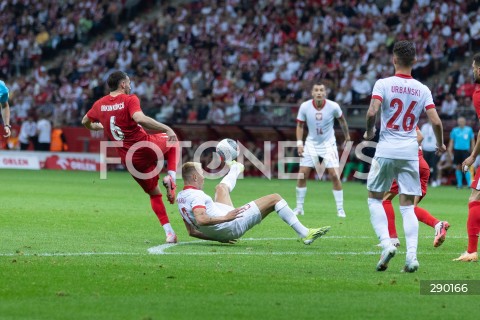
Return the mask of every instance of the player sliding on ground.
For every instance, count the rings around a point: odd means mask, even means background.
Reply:
[[[330,226],[314,229],[307,228],[301,223],[283,198],[277,194],[271,194],[252,201],[240,207],[235,208],[230,197],[230,193],[235,187],[238,175],[243,172],[244,166],[236,161],[229,162],[230,169],[228,173],[216,187],[215,201],[203,191],[204,180],[203,171],[200,163],[194,162],[186,162],[182,168],[182,175],[185,185],[183,190],[178,193],[177,202],[179,210],[190,236],[206,240],[218,241],[224,243],[234,243],[250,229],[261,222],[269,213],[276,211],[281,219],[293,228],[304,244],[308,245],[323,235],[329,230]]]
[[[420,146],[424,137],[417,126],[417,141],[419,145],[418,158],[419,156],[419,170],[422,196],[415,196],[414,203],[414,211],[418,220],[435,229],[435,235],[433,243],[433,247],[439,247],[445,240],[447,231],[450,226],[447,221],[441,221],[432,215],[425,209],[418,206],[419,202],[424,198],[427,193],[427,189],[430,173],[430,168],[425,160]],[[384,196],[383,204],[388,220],[388,229],[392,244],[396,247],[400,246],[395,224],[395,212],[391,202],[398,194],[399,190],[398,183],[394,180],[390,189],[390,191],[386,192]]]

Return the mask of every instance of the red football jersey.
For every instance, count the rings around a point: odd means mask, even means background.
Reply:
[[[480,120],[480,85],[477,85],[472,98],[474,107],[476,111],[478,117]]]
[[[113,141],[123,141],[123,150],[127,150],[131,146],[137,142],[147,140],[148,136],[144,129],[135,122],[132,117],[135,112],[142,111],[138,97],[133,94],[131,95],[121,94],[115,97],[107,95],[96,101],[92,107],[87,113],[88,118],[93,122],[99,122],[103,125],[105,134]]]

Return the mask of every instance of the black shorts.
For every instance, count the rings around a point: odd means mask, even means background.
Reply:
[[[470,152],[467,150],[458,150],[454,149],[454,154],[453,163],[457,165],[461,165],[465,159],[469,157],[470,156]]]

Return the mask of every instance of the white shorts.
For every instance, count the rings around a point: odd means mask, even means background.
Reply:
[[[388,159],[390,158],[375,157],[372,162],[367,181],[367,190],[374,192],[385,192],[390,190],[394,178],[396,180],[399,186],[399,194],[413,195],[418,196],[422,195],[419,172],[419,160]]]
[[[244,211],[240,213],[241,217],[231,221],[211,226],[203,226],[199,228],[201,232],[215,240],[231,240],[240,238],[250,229],[261,222],[262,219],[261,212],[253,200],[241,207]],[[233,210],[235,208],[222,203],[214,202],[221,212],[222,211],[226,213]]]
[[[326,144],[320,148],[313,146],[313,144],[306,142],[304,149],[304,153],[300,161],[300,166],[314,168],[315,164],[319,162],[319,157],[322,157],[326,168],[339,168],[339,159],[337,147],[335,141],[331,144]]]

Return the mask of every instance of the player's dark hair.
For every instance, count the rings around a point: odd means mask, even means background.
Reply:
[[[474,64],[476,67],[480,67],[480,53],[476,53],[473,57],[473,60]]]
[[[326,87],[326,85],[324,84],[322,80],[318,79],[314,79],[313,81],[312,79],[311,86],[311,87],[313,91],[313,87],[316,85],[322,86],[322,85]]]
[[[111,91],[118,89],[120,82],[127,79],[127,75],[125,72],[121,71],[116,71],[112,73],[111,73],[107,80],[107,83]]]
[[[399,41],[394,44],[393,53],[395,55],[397,62],[397,64],[403,67],[409,67],[413,66],[415,59],[416,55],[416,51],[415,46],[412,42],[405,40],[401,40],[403,41]]]

